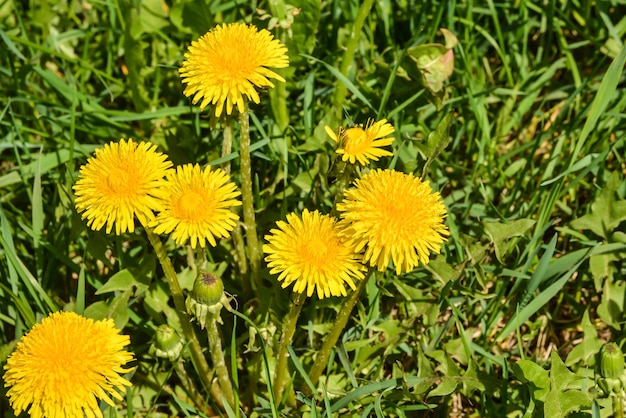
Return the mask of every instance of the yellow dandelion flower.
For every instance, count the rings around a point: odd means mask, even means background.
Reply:
[[[337,219],[327,215],[323,215],[318,211],[310,212],[305,209],[301,218],[294,213],[287,215],[287,222],[281,221],[277,222],[278,229],[272,229],[265,239],[269,242],[263,246],[263,250],[267,255],[266,259],[271,274],[280,273],[278,278],[284,288],[295,282],[294,291],[301,294],[306,290],[307,296],[311,296],[316,289],[319,299],[324,297],[346,295],[345,283],[355,290],[353,279],[363,280],[364,276],[362,272],[363,268],[358,257],[353,248],[340,238],[337,226]]]
[[[398,274],[411,271],[420,262],[428,264],[430,252],[439,253],[442,244],[449,233],[443,222],[446,212],[439,193],[433,192],[428,182],[424,182],[410,174],[406,174],[391,170],[374,170],[356,181],[356,188],[345,190],[344,199],[337,207],[341,214],[342,235],[351,240],[359,252],[365,248],[364,262],[377,267],[379,271],[384,271],[392,259]]]
[[[158,234],[173,232],[172,237],[180,246],[190,239],[192,248],[196,248],[198,242],[203,249],[207,240],[213,247],[217,245],[215,238],[227,237],[234,228],[239,217],[229,209],[242,203],[236,199],[241,193],[237,190],[235,184],[229,181],[229,176],[222,170],[218,168],[213,170],[208,166],[203,170],[199,165],[187,164],[177,168],[167,175],[167,182],[164,188],[164,193],[167,197],[163,200],[163,209],[150,224]]]
[[[233,106],[236,105],[240,113],[244,111],[244,95],[249,100],[259,103],[257,88],[274,87],[269,77],[284,82],[284,78],[267,68],[283,68],[289,65],[286,47],[273,37],[271,33],[264,29],[259,31],[255,26],[238,23],[217,26],[190,45],[180,72],[183,83],[188,84],[183,93],[189,97],[193,96],[193,105],[202,99],[200,106],[202,110],[209,104],[216,106],[215,115],[220,117],[225,103],[227,115],[231,115]]]
[[[369,120],[365,128],[361,125],[346,129],[340,127],[337,135],[328,126],[324,126],[327,133],[338,145],[337,153],[341,155],[344,162],[347,161],[354,165],[357,160],[361,165],[367,165],[370,160],[378,161],[381,156],[391,156],[392,153],[381,148],[393,143],[395,137],[387,137],[395,132],[393,127],[385,118],[380,121],[376,122]]]
[[[144,226],[155,217],[154,212],[160,209],[158,194],[159,187],[172,164],[163,153],[156,152],[156,145],[144,142],[137,143],[130,139],[126,142],[123,138],[120,142],[112,142],[95,151],[95,157],[89,158],[87,164],[80,167],[79,178],[73,188],[76,197],[75,202],[77,212],[82,212],[82,218],[88,220],[88,226],[94,230],[100,230],[106,223],[106,234],[110,233],[114,224],[116,235],[128,231],[133,232],[135,215]]]
[[[121,366],[133,360],[133,354],[122,349],[131,342],[127,335],[121,335],[115,327],[112,319],[97,321],[80,316],[72,312],[57,312],[52,314],[30,330],[17,345],[16,349],[6,361],[4,379],[9,401],[17,416],[30,407],[28,412],[32,418],[55,417],[73,418],[94,417],[104,417],[98,404],[101,399],[111,406],[115,406],[110,396],[122,402],[123,397],[118,391],[124,392],[131,383],[119,375],[131,371]]]

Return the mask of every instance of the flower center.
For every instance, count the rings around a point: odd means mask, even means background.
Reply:
[[[354,153],[359,151],[368,146],[371,141],[369,141],[365,131],[359,127],[348,128],[344,133],[345,141],[345,148],[346,152],[350,153]]]
[[[107,178],[107,184],[111,192],[116,195],[121,196],[127,196],[135,193],[137,188],[137,184],[136,177],[126,170],[118,168],[112,168]]]
[[[300,251],[302,258],[308,262],[316,265],[320,265],[326,263],[327,261],[329,251],[328,250],[328,238],[323,240],[319,238],[314,237],[304,242],[302,246]]]
[[[177,203],[177,211],[182,218],[189,220],[198,220],[204,217],[205,213],[210,210],[204,195],[194,190],[187,190],[180,198]]]

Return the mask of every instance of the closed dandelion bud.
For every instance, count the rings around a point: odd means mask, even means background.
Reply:
[[[603,345],[600,351],[600,372],[602,377],[619,379],[624,373],[624,355],[621,349],[615,343],[611,342]]]
[[[174,329],[168,325],[165,324],[158,327],[155,334],[155,338],[154,347],[155,353],[158,357],[167,358],[173,360],[179,357],[183,347],[183,341]]]
[[[195,281],[191,296],[187,298],[186,303],[187,310],[195,317],[202,328],[206,325],[208,315],[218,315],[218,322],[220,322],[219,313],[223,305],[224,291],[224,287],[221,278],[214,274],[205,271],[201,271]]]
[[[609,396],[612,394],[619,394],[623,392],[625,378],[624,373],[624,354],[616,343],[605,343],[600,350],[597,363],[599,368],[598,372],[597,383],[604,393],[603,396]]]

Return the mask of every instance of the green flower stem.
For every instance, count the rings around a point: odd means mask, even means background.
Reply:
[[[250,266],[251,281],[253,284],[258,283],[259,277],[261,256],[256,226],[254,207],[253,203],[254,199],[252,189],[252,179],[250,141],[249,122],[248,106],[246,102],[244,106],[244,111],[240,113],[239,119],[241,140],[240,143],[240,164],[241,178],[242,198],[244,225],[246,235],[248,251],[248,258]]]
[[[214,367],[217,373],[219,383],[225,398],[228,403],[232,406],[234,405],[233,385],[226,364],[222,347],[222,341],[217,324],[219,313],[215,314],[208,314],[207,332],[210,351]]]
[[[211,395],[217,400],[220,405],[223,394],[219,386],[212,384],[212,373],[206,359],[202,353],[202,349],[197,338],[185,306],[183,293],[173,266],[159,237],[149,228],[145,226],[145,231],[165,274],[179,319],[183,334],[188,343],[194,363],[205,386],[210,389]]]
[[[612,396],[612,401],[613,413],[615,418],[624,418],[624,414],[623,399],[621,396]]]
[[[352,174],[354,170],[354,164],[347,164],[340,160],[337,164],[337,171],[338,175],[337,182],[337,189],[335,193],[335,197],[332,209],[330,215],[339,218],[339,213],[337,209],[337,205],[343,200],[344,196],[344,191],[349,185],[352,180]]]
[[[221,157],[226,157],[232,153],[233,126],[233,117],[227,116],[223,122],[224,129],[223,130],[223,137],[222,144]],[[231,171],[230,166],[230,161],[222,163],[221,167],[229,176]]]
[[[240,228],[238,227],[230,234],[233,238],[236,263],[237,263],[240,276],[245,276],[248,270],[246,262],[245,246]],[[233,127],[234,118],[230,116],[226,116],[223,120],[223,128],[224,126],[221,157],[226,157],[232,153]],[[226,173],[230,175],[231,169],[231,163],[229,161],[223,163],[221,167]],[[250,286],[248,280],[242,280],[243,290],[244,294],[248,294]]]
[[[351,315],[353,309],[367,283],[372,275],[373,269],[371,268],[364,279],[359,282],[355,290],[348,295],[341,308],[330,332],[326,337],[324,341],[321,349],[317,354],[315,361],[308,375],[312,383],[316,385],[323,371],[327,365],[328,359],[332,350],[335,346],[347,323]],[[306,383],[300,388],[305,395],[311,395],[311,390]]]
[[[179,379],[183,387],[197,408],[205,412],[209,407],[205,400],[200,394],[197,389],[193,381],[189,376],[184,366],[183,359],[178,359],[180,360],[173,361],[174,368]]]
[[[345,76],[347,76],[354,59],[355,52],[364,23],[373,5],[374,0],[364,0],[361,5],[351,31],[349,40],[348,40],[345,51],[343,55],[340,69],[340,73]],[[333,96],[333,106],[335,111],[335,115],[340,119],[342,115],[342,106],[347,94],[347,88],[345,84],[341,83],[338,83]]]
[[[278,405],[283,395],[289,377],[288,368],[288,347],[292,342],[296,327],[298,318],[304,304],[305,297],[303,293],[297,293],[290,303],[290,309],[284,323],[278,353],[276,360],[273,385],[274,399]]]

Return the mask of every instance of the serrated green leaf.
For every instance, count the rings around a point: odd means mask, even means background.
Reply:
[[[534,399],[538,401],[544,402],[550,389],[550,378],[549,371],[544,369],[533,361],[527,360],[520,360],[512,366],[513,373],[518,380],[529,385],[529,388]]]
[[[597,310],[598,316],[608,325],[616,329],[621,329],[621,321],[623,320],[626,295],[626,283],[622,281],[618,281],[606,280],[604,286],[601,301]]]
[[[591,400],[580,391],[574,390],[563,392],[553,390],[549,392],[544,405],[544,417],[565,417],[572,412],[590,408],[591,406]]]
[[[459,379],[454,377],[450,377],[444,376],[440,382],[436,383],[436,387],[428,393],[428,397],[441,396],[446,396],[454,392],[459,384]]]
[[[128,269],[124,269],[111,276],[107,282],[95,292],[96,295],[100,295],[106,293],[116,291],[122,291],[131,290],[136,280],[132,273]]]
[[[520,219],[510,223],[490,222],[484,222],[485,231],[490,238],[494,245],[496,256],[499,261],[502,262],[507,252],[508,240],[514,237],[523,236],[527,230],[531,228],[536,223],[535,220],[529,219]]]
[[[84,316],[92,319],[99,320],[110,318],[114,320],[116,327],[121,329],[129,322],[128,302],[131,295],[131,291],[126,291],[108,301],[102,301],[96,302],[85,309]]]
[[[616,171],[612,173],[607,182],[603,187],[601,193],[592,204],[590,213],[574,220],[570,224],[573,229],[586,230],[590,230],[595,234],[607,240],[613,231],[622,221],[626,220],[626,200],[622,200],[616,201],[616,193],[622,182],[620,174]]]
[[[449,144],[450,140],[449,130],[454,119],[452,113],[447,113],[438,124],[435,130],[431,132],[425,142],[415,142],[415,144],[426,157],[427,159],[422,171],[422,178],[426,178],[427,176],[430,165],[447,146]]]
[[[95,294],[98,295],[115,291],[123,291],[132,290],[134,286],[138,289],[136,293],[143,293],[151,283],[147,276],[145,268],[147,266],[154,266],[154,263],[151,263],[153,257],[149,257],[138,269],[124,269],[111,276],[105,284],[97,290]]]
[[[315,36],[318,30],[321,13],[321,0],[291,0],[289,3],[297,9],[298,13],[294,15],[292,10],[291,22],[288,31],[288,36],[285,42],[289,52],[290,58],[290,66],[295,68],[305,60],[300,54],[312,54],[317,37]]]
[[[569,370],[560,357],[556,351],[552,351],[551,356],[551,363],[550,374],[551,390],[564,391],[570,385],[579,379],[574,373]]]
[[[594,357],[599,351],[603,344],[602,340],[598,336],[597,330],[591,322],[588,309],[583,314],[581,324],[583,331],[583,340],[571,350],[566,359],[565,364],[569,366],[580,363],[589,366],[593,366],[595,362]]]

